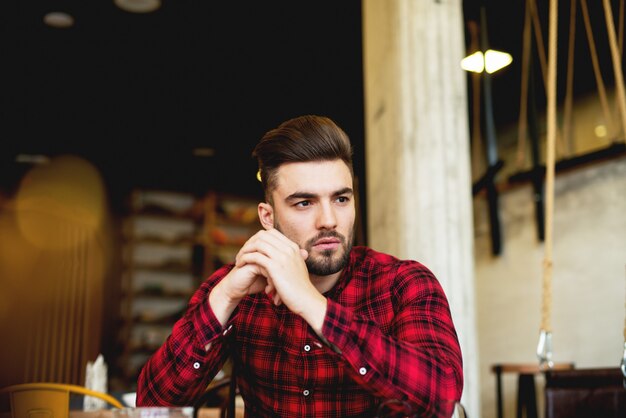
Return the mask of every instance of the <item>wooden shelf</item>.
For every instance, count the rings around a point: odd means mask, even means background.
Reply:
[[[124,266],[129,269],[131,268],[135,270],[157,271],[162,272],[178,273],[182,273],[191,271],[192,267],[192,263],[186,264],[171,263],[167,264],[153,264],[139,263],[135,264],[129,263],[125,263]]]
[[[128,213],[122,225],[123,310],[120,315],[120,332],[118,338],[122,352],[117,362],[121,375],[117,376],[132,386],[142,365],[167,337],[173,325],[183,314],[191,297],[203,280],[224,264],[232,262],[241,245],[261,228],[257,216],[257,200],[211,192],[202,197],[160,190],[135,190],[129,198]]]
[[[178,292],[156,291],[139,290],[141,291],[125,292],[122,296],[131,296],[136,299],[140,298],[143,299],[168,300],[182,300],[180,299],[188,300],[193,294],[193,290],[186,292]]]
[[[118,339],[123,348],[118,363],[122,379],[132,384],[143,364],[162,343],[170,332],[173,325],[182,315],[187,306],[189,299],[197,287],[199,280],[196,273],[204,267],[197,266],[196,247],[202,230],[203,212],[202,200],[190,194],[158,190],[135,190],[129,198],[128,211],[122,226],[123,261],[122,265],[124,282],[122,286],[123,309],[120,315],[120,333]]]
[[[234,257],[238,251],[248,238],[255,234],[261,227],[258,220],[257,211],[258,201],[237,196],[209,193],[205,199],[205,219],[202,238],[205,245],[205,264],[204,275],[208,276],[220,266],[234,261]]]

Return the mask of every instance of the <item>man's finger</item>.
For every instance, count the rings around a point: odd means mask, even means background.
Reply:
[[[275,293],[273,297],[273,301],[276,307],[282,304],[282,301],[278,293]]]
[[[283,241],[279,237],[271,235],[266,231],[260,231],[249,239],[239,251],[236,257],[235,262],[237,266],[243,265],[242,258],[246,254],[258,252],[266,256],[270,257],[272,253],[278,251],[283,252],[286,246],[290,245],[291,241],[287,242]]]

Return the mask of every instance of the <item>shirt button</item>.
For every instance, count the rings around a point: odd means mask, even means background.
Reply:
[[[199,362],[195,362],[193,365],[193,368],[197,370],[198,369],[200,368],[200,364]]]
[[[359,370],[360,375],[365,375],[367,373],[367,369],[365,367],[361,367]]]
[[[226,336],[232,328],[232,323],[225,331],[224,329],[223,335]]]
[[[304,350],[307,352],[309,352],[311,349],[310,344],[309,346],[308,344],[304,346]]]
[[[310,392],[310,391],[305,389],[303,392],[304,397],[305,396],[309,396]]]

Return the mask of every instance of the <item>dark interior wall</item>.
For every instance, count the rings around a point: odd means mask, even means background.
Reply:
[[[161,10],[145,15],[126,13],[116,8],[112,1],[84,2],[79,0],[4,3],[1,20],[3,32],[0,42],[3,55],[0,136],[2,190],[13,192],[26,167],[14,163],[16,153],[52,154],[73,153],[85,157],[101,170],[116,206],[132,187],[162,187],[201,193],[208,189],[259,196],[261,192],[255,179],[256,165],[249,154],[262,134],[288,118],[303,114],[324,114],[336,120],[354,141],[356,173],[364,185],[364,147],[360,0],[308,2],[264,1],[209,2],[194,0],[164,1]],[[76,24],[70,29],[53,29],[42,23],[44,13],[55,9],[73,14]],[[213,158],[192,157],[194,147],[209,147],[215,150]]]

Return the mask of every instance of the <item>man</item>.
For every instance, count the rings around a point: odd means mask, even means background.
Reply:
[[[238,385],[245,403],[247,416],[316,417],[374,416],[381,403],[394,400],[410,405],[421,416],[449,416],[455,401],[460,400],[463,384],[461,352],[445,295],[434,275],[418,262],[400,260],[365,247],[352,247],[355,217],[351,146],[347,135],[327,117],[303,116],[288,121],[266,134],[255,148],[254,154],[258,159],[266,202],[258,204],[258,213],[263,229],[250,238],[240,250],[234,263],[217,270],[192,297],[187,312],[175,325],[171,336],[144,366],[138,382],[137,405],[190,405],[200,395],[231,352],[238,371]]]

